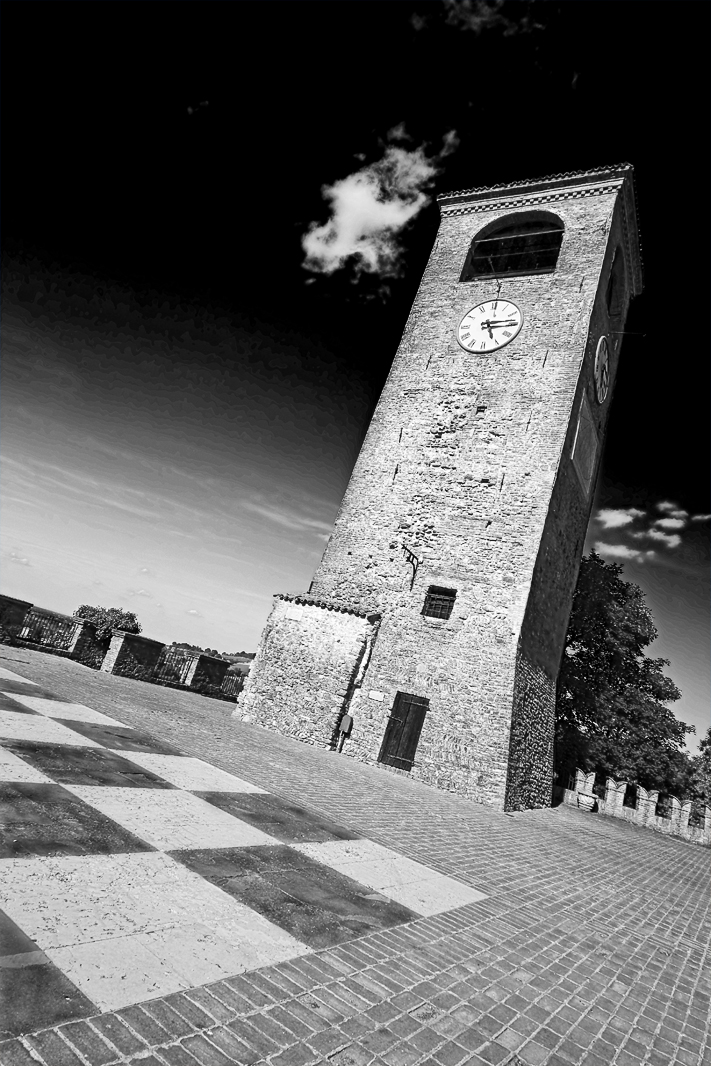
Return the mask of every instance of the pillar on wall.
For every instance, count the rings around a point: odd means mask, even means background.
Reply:
[[[4,595],[0,595],[0,627],[13,636],[17,636],[23,625],[25,617],[27,613],[33,605],[31,602]]]
[[[646,825],[654,822],[659,794],[658,790],[647,791],[643,787],[638,785],[637,792],[636,822],[641,825]]]
[[[592,794],[594,789],[595,779],[595,774],[594,772],[587,774],[579,768],[576,768],[575,775],[575,788],[576,792]]]
[[[674,832],[678,832],[681,822],[681,815],[682,805],[678,798],[674,796],[670,796],[670,831]]]
[[[101,666],[102,671],[141,680],[149,680],[152,675],[165,646],[162,642],[154,640],[135,634],[116,629],[112,633],[111,643]]]
[[[682,804],[680,808],[679,819],[679,827],[682,832],[688,830],[692,804],[691,799]]]
[[[605,809],[607,813],[617,816],[621,816],[624,799],[627,787],[627,782],[623,781],[617,782],[610,777],[607,777],[605,787]]]
[[[191,688],[199,688],[205,686],[210,686],[219,690],[230,665],[230,661],[217,657],[203,654],[198,656],[191,662],[184,684]]]

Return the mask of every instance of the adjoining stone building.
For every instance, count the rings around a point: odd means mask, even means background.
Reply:
[[[551,804],[555,686],[591,506],[629,301],[643,289],[632,166],[622,165],[440,196],[440,229],[395,358],[353,472],[329,542],[307,595],[277,597],[235,714],[308,742],[334,747],[343,715],[354,719],[343,752],[381,764],[501,809],[521,809]]]

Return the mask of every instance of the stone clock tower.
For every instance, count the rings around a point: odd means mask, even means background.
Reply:
[[[631,165],[622,165],[440,196],[441,226],[393,364],[362,447],[326,550],[308,592],[301,596],[277,595],[236,715],[290,735],[374,763],[505,810],[547,806],[551,799],[555,686],[601,454],[629,300],[643,288]]]

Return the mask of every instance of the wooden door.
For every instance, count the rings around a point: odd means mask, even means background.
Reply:
[[[378,758],[379,761],[401,769],[411,770],[425,717],[429,706],[429,699],[412,694],[398,691],[388,722]]]

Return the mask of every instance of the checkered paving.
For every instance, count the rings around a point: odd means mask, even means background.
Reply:
[[[66,702],[7,669],[0,669],[0,996],[10,1007],[3,1031],[12,1034],[133,1004],[297,957],[360,936],[482,900],[483,894],[212,766],[82,704]]]

